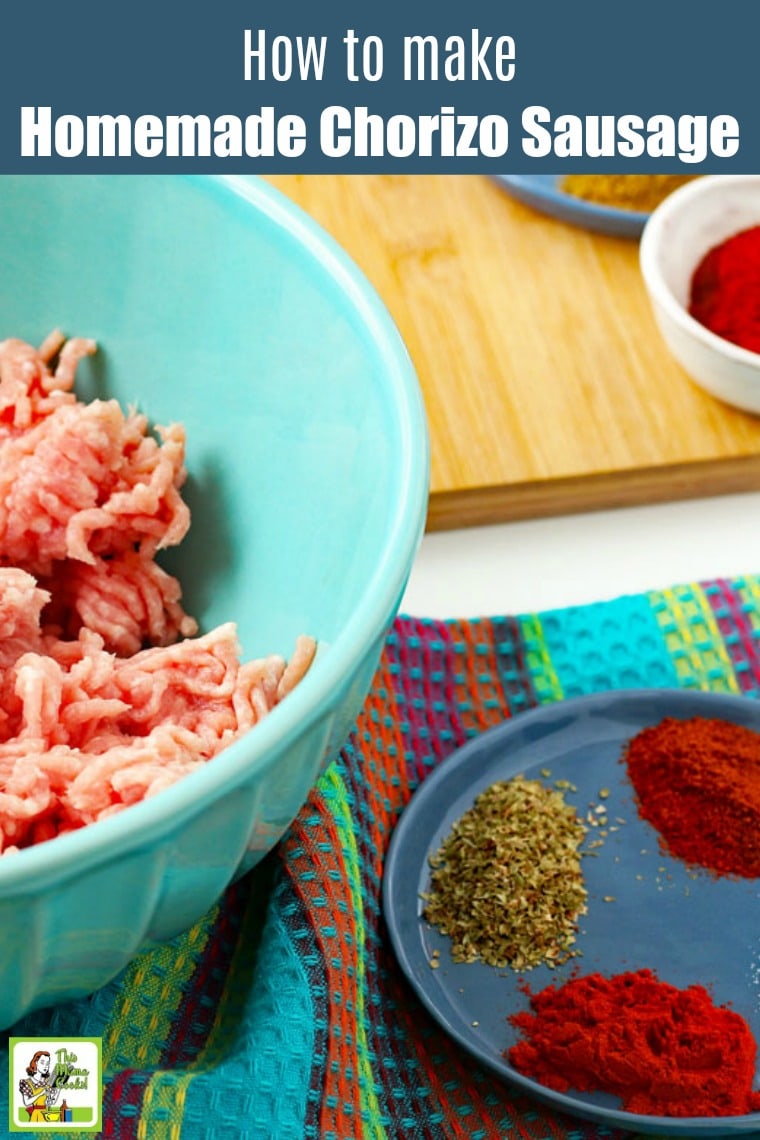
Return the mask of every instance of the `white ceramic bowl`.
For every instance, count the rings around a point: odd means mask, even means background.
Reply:
[[[692,274],[708,251],[739,231],[760,224],[760,175],[703,177],[686,184],[667,198],[652,214],[643,232],[640,248],[640,266],[658,326],[672,354],[698,385],[726,403],[760,414],[760,354],[742,348],[714,334],[689,315],[687,308]]]

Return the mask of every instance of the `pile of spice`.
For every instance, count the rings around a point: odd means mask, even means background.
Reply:
[[[716,874],[752,878],[760,877],[760,733],[721,720],[696,717],[688,720],[667,719],[638,733],[629,743],[624,757],[635,792],[640,816],[657,829],[668,852],[687,863],[705,868]]]
[[[739,346],[754,352],[760,352],[760,225],[739,232],[709,251],[702,259],[692,277],[689,305],[689,313],[705,327],[717,335]]]
[[[760,1111],[760,1093],[752,1091],[757,1047],[746,1021],[731,1009],[715,1005],[706,989],[696,984],[682,990],[659,980],[653,971],[644,969],[605,978],[598,973],[572,979],[561,986],[551,986],[530,997],[531,1010],[512,1015],[509,1020],[525,1037],[505,1053],[514,1069],[554,1090],[603,1091],[620,1097],[625,1111],[671,1117],[734,1116]]]
[[[560,187],[567,194],[602,205],[635,212],[648,213],[655,209],[670,193],[696,176],[672,175],[587,175],[574,174],[565,176]]]
[[[565,802],[561,792],[544,786],[541,782],[519,776],[509,781],[495,783],[478,796],[472,808],[457,822],[437,853],[430,860],[433,869],[430,892],[426,897],[425,918],[450,937],[453,960],[467,962],[479,959],[490,965],[525,970],[542,963],[557,965],[572,956],[579,914],[585,913],[586,893],[581,870],[579,848],[586,834],[573,808]]]

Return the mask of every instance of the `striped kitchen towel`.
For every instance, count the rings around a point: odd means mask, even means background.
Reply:
[[[103,1135],[121,1140],[249,1137],[258,1140],[354,1140],[370,1138],[499,1138],[587,1140],[624,1134],[555,1114],[485,1071],[444,1034],[421,1007],[396,965],[381,916],[380,891],[384,855],[396,820],[418,784],[457,747],[476,734],[535,705],[606,689],[676,686],[756,696],[760,693],[760,578],[749,577],[681,587],[539,614],[442,622],[399,617],[390,633],[370,695],[342,755],[325,773],[279,847],[255,870],[228,890],[219,904],[187,933],[139,957],[113,982],[88,999],[26,1016],[7,1036],[101,1036],[105,1077]]]

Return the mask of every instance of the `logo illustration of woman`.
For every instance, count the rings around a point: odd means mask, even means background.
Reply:
[[[31,1122],[52,1122],[60,1119],[60,1110],[53,1107],[61,1091],[50,1072],[51,1059],[48,1051],[36,1051],[32,1057],[27,1069],[28,1079],[22,1079],[19,1083],[19,1090]]]

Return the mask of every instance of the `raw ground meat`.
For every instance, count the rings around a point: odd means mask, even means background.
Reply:
[[[92,564],[69,560],[53,564],[52,575],[40,578],[40,585],[51,593],[51,601],[45,609],[45,629],[65,637],[77,637],[83,627],[98,633],[110,649],[123,656],[135,653],[145,644],[168,645],[176,641],[178,636],[187,637],[197,633],[197,622],[182,609],[180,584],[151,558],[134,551],[127,551],[107,559],[99,558]]]
[[[68,341],[56,330],[48,336],[39,350],[17,339],[8,339],[0,343],[0,439],[7,439],[25,430],[50,414],[58,407],[77,402],[72,391],[77,364],[82,358],[95,352],[96,346],[94,341],[82,338],[74,338]],[[54,372],[48,366],[57,355],[58,364]]]
[[[18,339],[0,342],[0,565],[22,567],[43,581],[54,597],[51,612],[42,619],[70,637],[85,625],[96,630],[115,653],[132,654],[145,644],[164,645],[197,632],[197,624],[182,610],[179,582],[154,564],[155,551],[181,542],[191,518],[179,491],[185,480],[185,430],[178,424],[157,428],[158,440],[148,433],[147,417],[132,411],[125,415],[115,400],[79,403],[71,390],[78,361],[95,351],[95,342],[79,338],[63,343],[61,334],[52,333],[39,352]],[[58,352],[58,365],[52,372],[50,362]]]
[[[241,664],[234,623],[228,623],[198,638],[196,622],[182,611],[180,584],[153,561],[156,550],[179,542],[189,526],[189,512],[179,493],[184,479],[184,430],[176,424],[159,430],[160,442],[148,434],[146,417],[132,412],[125,416],[115,401],[78,402],[72,391],[77,362],[96,348],[91,340],[65,340],[56,331],[36,350],[16,339],[0,342],[0,854],[8,853],[102,819],[165,788],[211,758],[250,729],[289,694],[310,667],[317,646],[311,637],[299,637],[289,664],[279,655]]]

